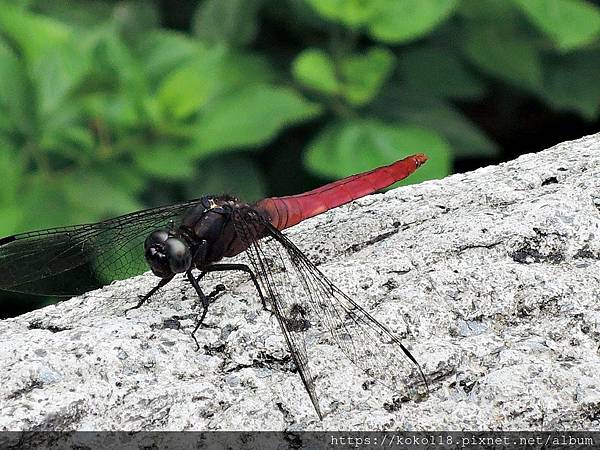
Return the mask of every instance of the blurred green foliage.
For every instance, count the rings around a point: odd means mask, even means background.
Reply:
[[[302,124],[311,124],[301,145],[307,169],[320,177],[337,178],[388,163],[416,152],[426,152],[432,160],[409,181],[443,177],[451,171],[453,158],[492,156],[498,147],[457,109],[456,102],[480,100],[495,82],[532,95],[553,108],[571,110],[591,121],[600,113],[600,10],[584,0],[206,0],[198,2],[187,33],[161,27],[163,11],[155,1],[0,1],[0,235],[53,225],[93,221],[158,203],[196,197],[206,193],[227,191],[252,201],[264,195],[268,176],[255,160],[265,146]],[[287,34],[281,42],[264,23],[276,23]],[[284,178],[291,174],[281,171],[273,175]],[[280,148],[282,162],[289,149]]]

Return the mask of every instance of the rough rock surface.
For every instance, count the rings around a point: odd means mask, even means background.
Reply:
[[[244,274],[214,274],[203,283],[207,290],[222,282],[227,288],[211,306],[205,327],[199,331],[200,352],[190,337],[195,312],[191,286],[183,281],[172,283],[146,306],[125,315],[125,309],[135,304],[137,295],[150,289],[157,280],[148,274],[0,323],[0,430],[357,430],[486,430],[544,430],[573,429],[600,430],[600,137],[599,133],[506,163],[365,198],[303,223],[287,234],[335,283],[391,327],[403,330],[403,340],[420,362],[431,385],[431,393],[423,399],[405,399],[386,388],[372,383],[334,348],[315,339],[308,352],[319,368],[315,383],[325,418],[319,421],[293,367],[274,318],[262,311],[253,287]]]

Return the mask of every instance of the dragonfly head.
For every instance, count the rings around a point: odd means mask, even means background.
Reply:
[[[166,278],[177,273],[183,273],[190,269],[192,262],[192,258],[190,249],[187,243],[183,240],[171,234],[166,230],[154,230],[148,237],[145,242],[145,257],[150,266],[153,273],[162,278]]]

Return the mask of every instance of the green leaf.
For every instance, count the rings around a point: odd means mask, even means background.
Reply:
[[[129,0],[122,2],[118,2],[113,6],[112,19],[122,34],[126,39],[137,37],[144,39],[147,32],[160,26],[161,19],[159,2],[143,0]]]
[[[22,202],[18,201],[18,193],[22,186],[22,181],[25,170],[25,166],[22,155],[19,155],[11,143],[7,140],[0,137],[0,236],[4,236],[12,234],[18,231],[18,228],[23,219]]]
[[[195,34],[201,39],[210,43],[225,43],[234,46],[240,46],[249,44],[254,40],[258,26],[258,10],[263,0],[205,0],[197,9],[192,26]]]
[[[325,51],[318,49],[307,49],[298,55],[294,61],[292,67],[292,72],[296,80],[308,87],[329,95],[334,95],[338,93],[340,89],[340,85],[336,77],[334,62]]]
[[[461,0],[457,9],[457,14],[467,19],[472,22],[476,22],[478,25],[485,24],[497,27],[504,23],[508,27],[513,27],[519,18],[517,12],[511,3],[506,1],[490,0]]]
[[[137,51],[140,57],[142,69],[150,80],[154,83],[158,83],[168,74],[178,66],[193,58],[196,53],[200,51],[201,46],[191,38],[181,33],[162,30],[153,30],[141,41]]]
[[[451,47],[446,48],[438,47],[420,47],[403,52],[399,64],[399,73],[406,87],[412,91],[422,92],[427,95],[437,96],[445,98],[462,99],[471,99],[481,96],[484,90],[482,82],[468,71],[456,53]]]
[[[257,55],[247,52],[229,51],[223,56],[221,81],[226,89],[234,89],[256,83],[268,83],[277,79],[276,74],[268,58],[263,56]]]
[[[114,183],[111,177],[106,175],[99,171],[91,172],[82,170],[66,175],[61,181],[63,191],[69,205],[70,219],[75,223],[108,218],[116,215],[141,209],[141,205],[124,186]]]
[[[10,40],[14,42],[16,46],[25,56],[25,64],[34,83],[37,96],[37,108],[42,117],[52,113],[59,107],[69,93],[82,79],[88,68],[88,60],[85,53],[78,48],[74,33],[68,26],[48,18],[5,6],[0,9],[0,31]]]
[[[51,227],[71,225],[74,223],[69,215],[69,202],[66,197],[61,178],[51,178],[39,173],[27,176],[24,180],[23,188],[20,194],[20,206],[22,214],[22,230],[32,230]]]
[[[362,55],[352,55],[342,61],[341,70],[344,81],[343,93],[347,100],[352,104],[358,106],[364,105],[377,95],[384,81],[386,80],[393,68],[394,60],[393,54],[388,50],[384,48],[372,48]]]
[[[108,95],[105,97],[106,101],[104,108],[101,114],[102,118],[109,124],[113,126],[115,130],[123,130],[129,128],[134,128],[139,119],[138,112],[138,106],[136,103],[136,99],[129,95],[118,94],[116,95]]]
[[[113,93],[109,93],[91,94],[82,99],[82,111],[81,115],[94,117],[94,126],[99,128],[95,131],[100,134],[104,140],[113,135],[122,136],[129,134],[140,122],[139,109],[135,99],[125,93],[121,92]],[[49,121],[53,124],[52,131],[59,136],[61,133],[54,131],[59,127],[61,122],[68,126],[68,120],[76,121],[78,117],[76,108],[71,113],[67,108],[62,108],[57,116],[58,119],[65,113],[65,117],[56,121],[54,117]],[[78,106],[74,102],[73,106]],[[71,114],[76,116],[71,118]]]
[[[0,136],[0,205],[5,206],[12,206],[16,204],[17,193],[24,173],[24,162],[18,155],[12,144]]]
[[[493,28],[475,30],[469,36],[465,46],[466,55],[471,62],[489,74],[516,85],[528,89],[535,89],[541,84],[542,76],[541,63],[537,49],[529,41],[496,33]]]
[[[189,62],[173,71],[164,81],[157,92],[157,99],[163,110],[176,119],[185,119],[199,111],[221,95],[242,86],[257,83],[265,83],[274,78],[274,73],[267,60],[249,53],[239,53],[228,49],[222,46],[216,46],[209,49],[203,48],[190,58]]]
[[[89,128],[77,125],[68,126],[58,132],[62,142],[66,142],[80,151],[80,152],[91,153],[95,146],[95,141]]]
[[[131,167],[126,167],[126,179],[121,179],[124,164],[120,163],[115,163],[111,165],[96,164],[93,171],[83,168],[60,177],[37,173],[28,176],[24,181],[19,197],[22,214],[22,228],[35,229],[84,223],[109,218],[116,215],[141,209],[142,205],[135,198],[136,191],[130,188],[137,175]]]
[[[600,51],[591,51],[589,52],[578,52],[555,58],[546,64],[544,82],[538,93],[551,105],[558,109],[575,111],[583,115],[587,120],[592,121],[597,118],[600,113],[600,84],[599,80],[600,68]]]
[[[25,135],[32,134],[35,123],[32,92],[26,72],[21,62],[10,48],[0,38],[0,120],[3,124],[0,128],[4,128],[13,135],[19,132]]]
[[[340,80],[336,76],[334,62],[326,52],[318,49],[308,49],[301,53],[294,62],[292,70],[296,79],[303,84],[318,91],[330,95],[342,94],[351,104],[359,106],[367,103],[376,96],[382,84],[389,75],[393,68],[394,56],[390,51],[384,48],[371,48],[366,53],[347,56],[340,63]]]
[[[129,36],[142,35],[152,28],[157,27],[159,22],[157,2],[144,0],[129,0],[120,2],[94,1],[54,0],[50,1],[35,1],[35,11],[59,20],[80,29],[88,29],[110,21],[116,22],[119,29]]]
[[[458,0],[307,0],[310,5],[323,17],[333,21],[340,22],[354,29],[364,26],[368,28],[369,32],[374,38],[384,42],[397,43],[416,39],[427,34],[444,20],[448,18],[458,4]]]
[[[0,206],[0,216],[2,219],[0,222],[0,236],[5,236],[13,234],[19,231],[19,225],[22,221],[22,211],[18,207],[14,206]]]
[[[70,130],[74,128],[81,130],[87,129],[88,136],[87,141],[89,145],[77,146],[77,151],[80,152],[87,150],[94,144],[92,135],[90,134],[89,125],[84,118],[84,106],[76,100],[72,100],[64,103],[54,114],[49,114],[42,118],[40,122],[40,128],[35,138],[35,144],[40,151],[53,152],[64,155],[72,151],[68,147],[75,142]],[[80,139],[83,135],[79,133]]]
[[[3,3],[0,8],[0,32],[16,43],[19,48],[23,51],[28,62],[32,62],[54,47],[65,45],[69,40],[71,35],[71,31],[68,26],[47,17],[37,15],[21,10],[16,7]]]
[[[195,176],[185,185],[187,198],[196,198],[202,195],[211,194],[228,194],[233,195],[246,202],[257,201],[265,196],[265,188],[262,175],[255,162],[255,158],[238,153],[208,157],[199,164]]]
[[[434,131],[411,125],[394,125],[370,120],[339,122],[325,128],[310,145],[305,160],[311,171],[328,177],[339,178],[389,164],[412,154],[423,152],[430,156],[430,161],[402,184],[409,184],[435,178],[442,178],[450,172],[450,160],[451,150],[448,144]]]
[[[151,148],[144,149],[140,148],[134,153],[136,165],[145,173],[155,178],[169,180],[186,180],[191,178],[194,173],[194,160],[190,155],[175,146],[175,143],[170,145],[166,143],[161,145],[155,145]]]
[[[158,100],[166,112],[178,119],[183,119],[198,111],[202,107],[222,89],[223,85],[221,81],[223,62],[226,53],[224,48],[216,48],[212,50],[204,50],[200,51],[184,65],[172,72],[169,76],[165,78],[157,93]]]
[[[387,0],[307,0],[310,5],[324,18],[340,22],[352,28],[355,28],[368,22],[380,13],[386,6]]]
[[[143,124],[153,123],[160,114],[160,109],[151,95],[151,86],[141,63],[132,50],[124,41],[114,23],[110,23],[101,28],[95,35],[95,41],[90,45],[93,51],[95,69],[100,73],[96,74],[99,79],[101,90],[94,90],[83,99],[87,105],[92,115],[101,117],[102,122],[106,121],[111,131],[117,134],[134,127],[139,127]]]
[[[144,174],[135,167],[129,164],[124,164],[120,161],[108,160],[103,164],[96,163],[96,169],[107,182],[120,187],[120,190],[126,193],[130,198],[134,198],[144,190],[148,181]],[[125,211],[135,209],[140,209],[128,207],[123,209]]]
[[[512,0],[540,30],[549,36],[561,50],[569,50],[587,45],[591,43],[600,36],[600,10],[597,6],[582,0]]]
[[[65,44],[48,49],[44,54],[39,56],[31,65],[31,76],[37,88],[38,100],[38,110],[42,118],[55,113],[59,109],[82,80],[90,68],[88,56],[73,45]]]
[[[149,88],[142,67],[120,34],[117,26],[113,23],[110,23],[101,29],[97,42],[92,47],[96,57],[95,64],[99,65],[105,74],[113,83],[117,83],[116,89],[120,94],[128,97],[129,101],[140,107],[142,100],[148,96]]]
[[[420,110],[416,110],[411,114],[407,114],[407,119],[414,123],[433,129],[442,135],[453,147],[453,157],[491,157],[497,155],[498,151],[498,146],[493,142],[480,130],[462,114],[449,105],[441,105],[436,108]]]
[[[383,42],[392,43],[398,43],[416,39],[427,34],[450,16],[458,4],[458,0],[386,0],[378,15],[369,21],[369,32],[375,38]]]
[[[292,89],[265,85],[251,85],[242,89],[235,91],[224,97],[203,112],[197,124],[197,140],[193,148],[188,149],[193,155],[200,155],[217,150],[262,145],[268,142],[285,127],[313,118],[320,113],[320,107],[305,100]]]
[[[48,16],[76,27],[86,28],[95,26],[110,19],[111,16],[114,12],[114,6],[106,2],[76,2],[72,0],[53,0],[51,1],[35,1],[35,11],[46,16]]]
[[[498,147],[481,131],[463,115],[450,105],[436,98],[429,97],[420,92],[416,92],[400,88],[387,90],[385,96],[380,97],[372,107],[372,114],[387,121],[406,122],[437,131],[441,135],[449,142],[453,150],[453,157],[491,157],[497,155]]]

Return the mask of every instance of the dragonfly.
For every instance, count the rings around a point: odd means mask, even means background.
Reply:
[[[0,239],[0,289],[28,294],[62,297],[72,297],[97,289],[117,279],[125,279],[151,270],[159,279],[155,287],[137,298],[137,303],[127,310],[139,308],[180,273],[191,283],[201,306],[192,334],[199,350],[195,335],[206,317],[212,299],[201,290],[200,281],[208,272],[241,271],[249,276],[265,309],[275,316],[305,389],[319,418],[323,418],[307,356],[306,331],[313,326],[325,332],[353,364],[382,384],[397,391],[407,384],[428,386],[426,378],[416,359],[397,336],[327,278],[282,231],[312,217],[375,192],[407,177],[428,160],[424,154],[416,154],[377,169],[347,177],[302,194],[266,198],[250,205],[228,195],[211,195],[175,204],[138,211],[100,222],[26,232]],[[249,264],[222,261],[244,253]],[[194,269],[201,271],[196,277]]]

